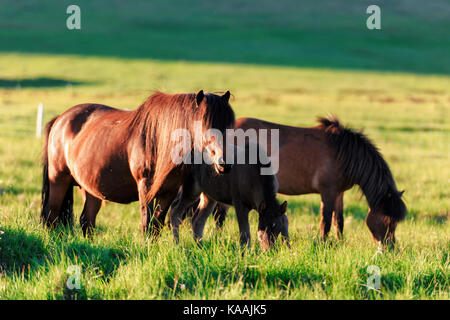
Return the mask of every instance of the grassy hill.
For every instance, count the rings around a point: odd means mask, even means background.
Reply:
[[[142,1],[95,1],[81,0],[77,2],[81,9],[82,31],[71,31],[66,28],[66,9],[73,1],[31,0],[24,2],[6,0],[0,3],[0,51],[37,52],[170,60],[246,63],[325,68],[400,71],[424,73],[450,74],[450,64],[448,54],[450,47],[450,6],[447,0],[435,0],[426,4],[418,0],[379,1],[357,0],[336,1],[332,0],[314,1],[281,0],[275,2],[270,0],[246,1],[233,0],[222,2],[203,0],[189,1],[185,0],[169,1],[162,0]],[[382,30],[368,30],[366,26],[366,8],[372,4],[378,4],[381,9]]]

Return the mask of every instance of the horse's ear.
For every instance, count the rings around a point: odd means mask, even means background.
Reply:
[[[196,95],[196,102],[197,106],[199,106],[204,98],[204,94],[203,90],[200,90]]]
[[[227,103],[229,102],[230,95],[230,91],[225,91],[227,92],[223,95],[221,97],[224,102]]]
[[[282,205],[281,206],[281,213],[283,214],[287,212],[287,201],[284,201]]]

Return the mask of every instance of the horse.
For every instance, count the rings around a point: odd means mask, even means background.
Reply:
[[[43,177],[41,219],[46,227],[55,228],[59,223],[71,227],[73,223],[73,187],[78,186],[85,192],[85,200],[80,222],[84,236],[90,236],[103,200],[125,204],[135,201],[140,202],[141,226],[144,234],[148,232],[150,223],[152,233],[158,234],[161,223],[156,212],[154,218],[152,201],[157,198],[160,210],[165,210],[172,202],[176,196],[179,188],[189,175],[192,165],[188,163],[174,163],[171,152],[178,142],[173,140],[172,133],[176,130],[183,129],[192,135],[196,129],[193,125],[200,123],[202,128],[200,142],[191,142],[188,146],[192,151],[199,152],[209,159],[218,174],[226,174],[231,167],[223,161],[226,151],[215,141],[206,141],[204,133],[212,128],[225,132],[227,128],[234,128],[235,118],[234,113],[229,103],[230,92],[221,95],[200,91],[196,93],[180,94],[168,94],[157,91],[149,97],[136,109],[132,111],[119,110],[105,105],[88,103],[74,106],[52,120],[46,125],[43,149]]]
[[[202,165],[194,165],[190,176],[182,186],[180,194],[172,206],[169,218],[175,240],[179,243],[179,224],[183,220],[185,212],[200,198],[200,202],[197,209],[191,220],[192,228],[195,240],[201,244],[204,227],[207,219],[218,202],[235,206],[240,233],[240,242],[242,246],[249,245],[251,240],[248,216],[250,210],[254,209],[259,213],[258,238],[264,251],[271,248],[280,233],[289,245],[288,222],[286,214],[287,202],[280,204],[276,197],[278,186],[277,178],[273,172],[266,174],[261,174],[261,168],[267,167],[268,159],[265,151],[258,151],[259,145],[252,149],[259,152],[260,158],[253,164],[249,161],[250,141],[244,147],[234,146],[234,163],[228,175],[218,175],[210,166]],[[237,160],[240,154],[245,161],[241,164]]]
[[[391,172],[388,165],[377,148],[365,134],[343,126],[335,116],[326,118],[318,118],[319,125],[311,128],[292,127],[251,118],[241,118],[236,121],[236,127],[245,130],[254,129],[258,135],[259,129],[279,129],[279,170],[277,174],[279,185],[279,193],[287,195],[296,195],[318,193],[321,197],[321,211],[320,232],[321,238],[325,240],[330,230],[332,221],[336,229],[336,238],[341,239],[343,235],[344,222],[343,209],[343,200],[344,192],[355,185],[359,186],[365,196],[369,206],[366,222],[374,241],[381,245],[392,247],[395,243],[395,231],[398,223],[406,217],[407,211],[405,204],[401,198],[404,191],[398,191]],[[228,206],[218,205],[215,212],[216,223],[219,228],[226,217]]]

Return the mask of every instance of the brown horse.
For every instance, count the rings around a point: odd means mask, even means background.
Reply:
[[[202,137],[199,143],[191,143],[190,147],[193,152],[202,152],[206,150],[216,171],[221,174],[230,168],[224,161],[225,151],[220,144],[203,139],[204,133],[211,128],[217,129],[221,132],[234,126],[235,120],[234,113],[228,102],[230,95],[228,91],[222,96],[210,93],[204,94],[202,90],[195,94],[177,94],[171,95],[158,92],[153,94],[135,111],[124,111],[97,104],[81,104],[71,108],[47,124],[43,155],[42,221],[50,228],[60,223],[72,225],[73,217],[73,186],[79,185],[85,192],[85,201],[80,221],[84,235],[89,234],[95,226],[95,219],[103,200],[121,203],[128,203],[139,200],[142,220],[142,231],[147,232],[151,219],[153,227],[151,231],[158,233],[160,226],[157,212],[154,219],[151,203],[153,199],[158,199],[160,210],[164,210],[171,204],[179,189],[190,172],[192,165],[184,163],[174,163],[171,153],[177,142],[172,139],[172,133],[176,130],[183,129],[195,136],[194,123],[201,123]]]
[[[236,127],[244,130],[255,129],[258,134],[258,129],[278,129],[280,138],[279,145],[279,170],[277,176],[279,183],[279,193],[290,195],[317,193],[321,194],[321,219],[320,228],[322,239],[326,238],[331,226],[332,220],[336,228],[336,236],[341,239],[344,227],[343,206],[343,193],[355,185],[359,185],[368,202],[370,208],[366,219],[366,223],[370,230],[374,240],[383,244],[394,244],[397,223],[405,218],[407,212],[406,207],[401,198],[403,192],[398,191],[390,170],[387,164],[375,146],[364,134],[342,126],[336,118],[319,118],[320,125],[310,128],[291,127],[251,118],[241,118],[236,121]],[[215,213],[216,220],[219,227],[224,220],[228,208],[224,206],[218,206]],[[270,150],[271,141],[268,141],[268,150]]]
[[[217,175],[210,166],[194,165],[190,178],[186,180],[179,196],[172,206],[170,214],[170,222],[176,242],[179,238],[178,230],[184,214],[201,195],[201,199],[198,209],[192,218],[192,226],[194,237],[197,241],[201,241],[206,220],[216,206],[218,202],[235,206],[239,228],[241,245],[250,245],[250,229],[248,215],[253,208],[259,213],[258,238],[264,250],[271,248],[281,232],[285,240],[289,241],[288,226],[288,220],[286,214],[287,202],[280,204],[276,197],[278,186],[277,178],[274,173],[261,175],[261,167],[267,167],[268,162],[266,152],[262,151],[259,156],[265,157],[264,160],[251,164],[249,160],[249,142],[243,147],[235,147],[234,163],[228,175]],[[239,156],[248,157],[244,163],[236,163]]]

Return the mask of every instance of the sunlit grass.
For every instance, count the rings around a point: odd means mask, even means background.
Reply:
[[[65,298],[94,299],[366,299],[449,299],[450,228],[448,222],[450,207],[449,139],[450,135],[450,78],[390,73],[353,72],[226,64],[169,62],[34,55],[0,54],[0,68],[3,79],[31,79],[48,78],[81,83],[73,86],[52,87],[0,88],[0,230],[4,231],[0,241],[0,295],[2,299],[61,299]],[[333,239],[324,244],[318,240],[319,196],[280,197],[288,200],[292,250],[282,247],[267,253],[261,251],[256,241],[256,213],[251,214],[253,242],[250,249],[242,251],[238,243],[238,229],[234,214],[230,215],[222,232],[218,234],[211,221],[207,223],[204,248],[197,247],[192,238],[189,223],[183,225],[180,245],[174,245],[170,230],[166,228],[158,242],[145,241],[139,231],[139,210],[137,204],[121,205],[110,203],[101,209],[98,218],[98,228],[92,241],[84,239],[78,224],[72,233],[64,229],[50,234],[38,224],[41,179],[40,152],[42,141],[34,137],[37,105],[43,101],[45,108],[44,120],[48,120],[73,105],[86,102],[96,102],[133,110],[155,89],[168,92],[219,91],[231,90],[234,96],[231,103],[238,117],[251,116],[292,125],[313,126],[317,115],[337,114],[344,123],[364,130],[379,147],[391,168],[400,190],[406,189],[405,200],[409,210],[408,219],[397,227],[398,248],[392,252],[378,253],[364,222],[367,205],[356,188],[345,194],[345,240],[340,242]],[[66,289],[67,267],[74,264],[82,267],[82,288],[74,292]],[[372,264],[381,269],[381,290],[375,291],[367,288],[367,268]],[[82,205],[77,194],[75,209],[78,220]]]

